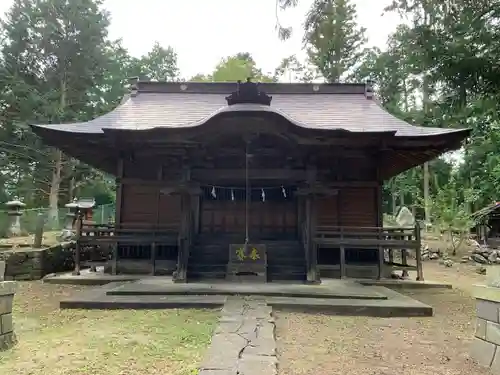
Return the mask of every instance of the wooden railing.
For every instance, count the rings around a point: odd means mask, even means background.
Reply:
[[[382,269],[385,263],[397,269],[401,269],[405,274],[409,270],[417,270],[417,280],[423,280],[421,253],[421,245],[420,226],[418,224],[414,227],[350,227],[328,226],[317,226],[313,240],[315,246],[340,248],[340,266],[341,278],[346,276],[346,266],[345,253],[346,249],[371,250],[378,249],[379,278],[382,278]],[[413,251],[416,259],[416,265],[412,266],[408,264],[407,254],[407,250]],[[394,251],[401,251],[401,263],[394,263]],[[385,260],[385,250],[386,250],[390,259]]]
[[[416,233],[414,227],[407,228],[371,227],[345,227],[319,226],[316,228],[315,239],[316,244],[323,245],[345,246],[355,248],[377,248],[380,244],[386,248],[399,249],[415,249],[419,245]]]
[[[111,264],[113,274],[117,274],[117,263],[118,259],[139,259],[144,261],[148,261],[148,254],[151,265],[151,274],[155,274],[155,265],[158,252],[161,247],[178,247],[181,241],[178,228],[172,225],[156,226],[134,225],[122,225],[117,228],[113,225],[109,224],[93,224],[83,223],[79,229],[77,225],[77,235],[75,255],[75,274],[79,274],[81,266],[90,266],[93,271],[97,265],[106,265]],[[120,256],[117,252],[120,247]]]

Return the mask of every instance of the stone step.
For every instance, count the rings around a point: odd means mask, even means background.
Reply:
[[[349,316],[402,317],[433,316],[433,311],[432,307],[411,299],[398,297],[385,300],[318,298],[278,297],[265,297],[267,304],[279,310]],[[194,308],[222,308],[228,296],[218,295],[108,295],[100,293],[93,289],[88,291],[78,293],[74,296],[60,300],[60,308],[65,309],[145,309]]]
[[[209,269],[225,270],[227,267],[227,263],[208,264],[202,263],[188,263],[188,271],[191,270],[195,271],[196,270],[201,270],[201,271]]]
[[[217,279],[222,279],[222,280],[226,279],[226,272],[224,271],[212,271],[214,272],[207,271],[201,272],[192,271],[188,272],[188,280],[205,280],[212,279],[210,280]]]
[[[268,265],[272,264],[273,265],[281,265],[279,264],[286,265],[304,265],[306,262],[304,257],[281,257],[283,258],[268,257],[267,260]]]
[[[125,295],[121,296],[115,295],[101,295],[92,297],[91,295],[83,296],[80,295],[76,297],[60,300],[60,309],[169,309],[186,308],[190,309],[197,308],[219,308],[223,306],[226,300],[227,296],[207,295],[202,296],[194,295],[171,295],[167,296],[151,295],[137,295],[131,296]]]

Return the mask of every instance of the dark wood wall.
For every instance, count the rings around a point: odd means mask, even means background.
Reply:
[[[361,187],[355,188],[351,187],[339,188],[338,193],[332,196],[320,198],[316,199],[316,204],[317,226],[348,226],[373,227],[379,225],[378,218],[379,204],[377,198],[377,187]]]
[[[162,194],[159,186],[123,184],[122,187],[122,196],[120,224],[124,226],[164,226],[173,227],[180,226],[181,213],[180,206],[180,195],[170,195]]]
[[[122,188],[121,224],[125,226],[180,226],[181,208],[179,195],[171,195],[161,194],[159,186],[137,185],[124,184]],[[351,226],[372,227],[380,225],[378,217],[380,206],[377,200],[377,188],[371,187],[362,187],[356,188],[347,187],[338,189],[338,193],[332,196],[317,198],[316,203],[317,226]],[[200,208],[201,231],[207,232],[225,227],[227,231],[244,231],[245,206],[244,202],[213,201],[202,201]],[[251,226],[255,228],[261,226],[263,231],[268,232],[274,228],[278,231],[292,231],[297,222],[295,205],[295,201],[283,203],[267,203],[252,202],[250,213]]]
[[[307,184],[311,172],[315,176],[312,183],[322,185],[337,190],[336,194],[323,197],[317,197],[315,206],[316,226],[365,226],[369,227],[382,226],[380,185],[377,181],[377,160],[360,148],[357,153],[333,156],[329,154],[327,149],[311,152],[316,158],[312,164],[303,162],[299,156],[291,161],[287,150],[269,146],[264,152],[254,152],[252,159],[251,178],[266,178],[257,185],[294,186]],[[241,147],[235,149],[235,154],[218,158],[214,157],[229,149],[227,145],[209,153],[209,162],[204,159],[185,159],[160,155],[138,156],[123,162],[123,174],[118,176],[117,203],[117,222],[123,225],[162,226],[180,225],[181,217],[181,200],[179,195],[168,195],[163,191],[166,186],[174,186],[186,177],[182,169],[187,165],[191,166],[188,179],[203,186],[217,185],[222,186],[236,186],[244,182],[245,171],[240,152]],[[215,227],[227,227],[226,231],[245,231],[245,201],[233,202],[216,199],[212,200],[201,198],[199,205],[193,205],[194,216],[198,215],[199,223],[198,230],[202,232]],[[293,231],[294,226],[299,230],[302,204],[299,197],[287,202],[251,202],[250,219],[253,227],[281,231]],[[270,160],[280,160],[283,162],[271,164]],[[275,152],[268,157],[266,153]]]

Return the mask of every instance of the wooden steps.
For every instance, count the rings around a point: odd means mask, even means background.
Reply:
[[[217,236],[201,235],[196,240],[190,251],[187,278],[192,280],[209,279],[224,279],[226,275],[226,270],[229,259],[229,244],[242,242],[241,236]],[[266,244],[267,254],[267,281],[306,281],[306,264],[304,251],[300,242],[293,240],[261,240],[260,243]]]

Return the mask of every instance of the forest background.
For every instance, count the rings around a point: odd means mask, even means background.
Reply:
[[[389,0],[385,11],[399,13],[402,21],[388,39],[385,48],[368,47],[366,30],[358,24],[356,6],[349,0],[314,0],[301,28],[293,30],[280,23],[280,15],[298,4],[298,0],[276,0],[276,36],[286,40],[293,33],[301,33],[306,59],[297,55],[285,56],[273,72],[263,72],[250,53],[244,51],[224,58],[211,72],[201,72],[193,77],[183,77],[178,66],[178,56],[173,47],[156,43],[148,54],[140,57],[131,56],[120,41],[108,38],[110,17],[101,0],[15,0],[0,24],[0,170],[0,203],[18,197],[30,208],[47,206],[50,218],[58,218],[58,209],[75,197],[94,196],[98,205],[113,204],[115,186],[113,178],[46,146],[29,130],[28,123],[53,123],[85,121],[106,113],[116,107],[127,90],[127,78],[137,76],[144,79],[174,81],[234,81],[250,77],[263,82],[363,82],[369,79],[376,83],[376,95],[384,107],[394,115],[416,125],[440,127],[468,127],[473,130],[466,146],[458,153],[441,157],[397,176],[384,184],[384,206],[388,221],[400,206],[410,206],[423,219],[440,227],[464,230],[471,226],[470,213],[500,199],[500,118],[500,0]]]

